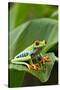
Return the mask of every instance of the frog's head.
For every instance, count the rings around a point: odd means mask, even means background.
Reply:
[[[46,41],[45,40],[41,41],[37,40],[34,42],[34,48],[41,48],[45,46],[46,45]]]

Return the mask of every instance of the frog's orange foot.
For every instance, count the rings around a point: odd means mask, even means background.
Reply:
[[[35,64],[29,64],[28,67],[28,69],[36,69],[36,68]]]
[[[38,63],[36,64],[30,64],[28,68],[34,70],[40,70],[39,64]]]
[[[41,70],[39,63],[34,64],[36,65],[36,70]]]
[[[45,62],[50,62],[49,57],[47,56],[45,57],[44,57],[40,60],[40,64],[41,63],[45,64]]]

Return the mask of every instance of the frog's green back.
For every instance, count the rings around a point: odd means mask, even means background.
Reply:
[[[31,46],[27,47],[24,51],[32,51],[34,49],[33,44]]]

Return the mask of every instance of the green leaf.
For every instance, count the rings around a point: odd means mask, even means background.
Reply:
[[[9,74],[8,78],[9,76],[8,87],[15,87],[22,86],[24,78],[24,76],[25,72],[21,71],[19,71],[15,69],[11,68],[13,69],[10,69],[8,70]]]
[[[51,6],[45,5],[41,4],[43,5],[35,4],[27,4],[23,3],[25,4],[21,3],[15,3],[17,4],[13,4],[13,5],[10,9],[9,16],[10,20],[9,18],[10,22],[10,30],[14,30],[17,26],[29,20],[43,17],[50,17],[51,15],[57,8],[58,7],[54,6],[49,5]]]
[[[35,70],[31,70],[33,69],[29,70],[26,66],[23,65],[20,65],[10,64],[10,69],[14,69],[20,71],[25,71],[31,74],[37,78],[42,82],[46,82],[49,78],[51,73],[51,71],[53,67],[55,60],[56,57],[55,57],[54,53],[49,53],[45,55],[48,56],[50,61],[50,62],[47,63],[46,61],[46,64],[45,64],[39,67],[41,68],[42,66],[42,69],[40,70],[36,70],[38,71]],[[21,75],[20,76],[21,78]]]
[[[14,30],[10,32],[10,48],[9,46],[10,53],[9,57],[10,56],[9,58],[11,59],[14,58],[15,55],[20,52],[33,43],[33,41],[38,40],[36,39],[41,40],[46,40],[47,41],[47,45],[46,46],[42,51],[42,53],[46,53],[52,46],[53,48],[53,44],[54,46],[58,41],[58,27],[57,23],[58,25],[57,20],[54,20],[46,18],[41,18],[43,19],[38,19],[29,21],[21,25]]]
[[[51,18],[58,19],[58,10],[56,10],[56,11],[52,13]]]

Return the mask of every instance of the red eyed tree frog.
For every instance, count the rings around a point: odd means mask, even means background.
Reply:
[[[49,57],[45,57],[40,53],[40,49],[44,47],[46,45],[46,41],[44,40],[42,41],[36,40],[32,45],[28,47],[23,51],[15,56],[14,59],[11,60],[11,63],[16,64],[21,64],[22,66],[22,64],[28,67],[28,69],[32,69],[37,70],[38,66],[38,64],[33,63],[33,60],[39,60],[40,63],[44,64],[44,63],[49,61],[48,58]]]

